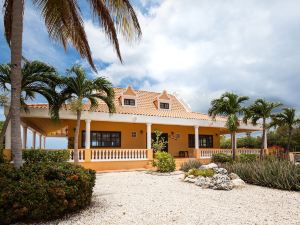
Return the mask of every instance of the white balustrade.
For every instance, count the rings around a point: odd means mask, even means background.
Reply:
[[[200,158],[211,158],[213,154],[223,153],[226,154],[231,155],[232,153],[232,149],[200,149]],[[259,155],[260,153],[260,149],[248,149],[244,148],[246,149],[238,149],[236,150],[237,154],[255,154]]]
[[[84,162],[85,160],[85,150],[83,149],[78,149],[78,154],[79,162]],[[73,162],[74,160],[74,150],[72,149],[70,149],[70,159],[69,161]]]
[[[148,153],[147,149],[91,149],[91,161],[122,161],[141,160],[147,160],[148,156],[147,153]]]

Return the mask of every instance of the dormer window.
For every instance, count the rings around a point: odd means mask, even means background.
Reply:
[[[125,107],[125,106],[128,107],[137,107],[137,93],[133,90],[132,86],[129,85],[125,91],[124,90],[120,97],[121,101],[121,105]]]
[[[124,105],[133,106],[135,106],[135,99],[132,99],[124,98]]]
[[[170,109],[169,104],[170,103],[160,102],[160,109]]]

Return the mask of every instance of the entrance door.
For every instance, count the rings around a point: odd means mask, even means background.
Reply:
[[[168,152],[168,133],[162,133],[160,137],[164,139],[164,141],[166,141],[167,142],[165,147],[162,151]],[[151,138],[152,140],[156,140],[156,136],[155,133],[151,133]]]

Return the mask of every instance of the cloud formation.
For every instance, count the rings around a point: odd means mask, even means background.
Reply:
[[[287,1],[221,1],[191,1],[174,0],[170,1],[164,1],[160,4],[149,5],[149,1],[141,1],[143,6],[147,6],[148,11],[137,10],[143,33],[143,39],[137,45],[129,45],[121,40],[121,49],[125,64],[120,64],[111,46],[100,29],[87,20],[86,27],[94,58],[100,61],[109,62],[108,66],[100,71],[100,74],[110,77],[116,86],[124,83],[124,79],[137,80],[141,89],[160,91],[164,89],[179,93],[194,110],[206,112],[212,99],[217,97],[225,91],[233,91],[241,95],[247,95],[253,98],[264,97],[270,100],[279,101],[294,107],[300,108],[298,87],[300,83],[300,49],[299,44],[300,28],[300,2],[291,0]],[[151,78],[151,83],[147,77]]]

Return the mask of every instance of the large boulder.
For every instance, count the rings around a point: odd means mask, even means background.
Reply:
[[[218,165],[214,163],[209,163],[211,164],[203,165],[199,168],[201,169],[211,169],[218,168]]]
[[[213,168],[213,169],[217,175],[218,174],[227,175],[228,173],[226,169],[224,168]]]
[[[201,187],[202,188],[209,188],[211,185],[211,178],[207,177],[200,176],[196,179],[195,183],[196,185]]]
[[[233,184],[229,177],[226,175],[219,174],[215,174],[212,178],[211,183],[211,188],[215,190],[232,190],[233,188]]]

